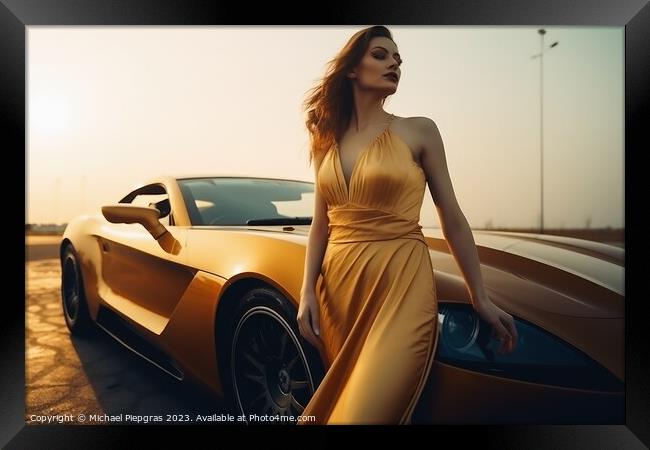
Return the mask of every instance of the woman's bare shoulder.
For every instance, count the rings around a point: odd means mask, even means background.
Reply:
[[[408,142],[416,151],[418,159],[421,155],[421,150],[425,142],[433,134],[437,133],[437,127],[435,122],[431,118],[423,116],[401,117],[395,116],[398,120],[400,129]]]
[[[404,117],[394,116],[400,120],[400,122],[404,124],[404,126],[409,128],[411,132],[418,133],[425,133],[437,127],[435,121],[429,117],[423,116],[418,116]]]

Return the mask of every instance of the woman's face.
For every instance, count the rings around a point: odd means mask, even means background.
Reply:
[[[357,66],[349,75],[360,90],[377,90],[383,92],[382,97],[393,94],[396,90],[401,76],[400,66],[402,62],[396,45],[391,39],[384,37],[373,37],[366,52]]]

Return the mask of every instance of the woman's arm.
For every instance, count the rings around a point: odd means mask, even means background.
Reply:
[[[300,295],[300,301],[297,318],[298,326],[301,334],[314,346],[318,346],[319,324],[319,307],[315,290],[324,255],[328,242],[328,226],[329,222],[326,204],[320,193],[317,183],[320,164],[322,160],[315,160],[315,175],[316,179],[315,190],[315,204],[312,222],[310,227],[306,252],[303,279]]]
[[[326,206],[316,186],[315,188],[315,208],[309,232],[308,241],[306,252],[303,280],[301,292],[314,291],[320,271],[328,241],[328,219],[326,211]]]
[[[503,339],[502,351],[513,351],[517,338],[517,333],[512,316],[494,305],[486,292],[482,277],[477,249],[470,227],[458,204],[453,188],[447,165],[443,141],[435,122],[430,119],[422,117],[417,119],[418,132],[422,146],[422,152],[421,161],[433,199],[437,209],[443,233],[453,255],[466,281],[473,306],[477,313],[492,325],[495,333]]]

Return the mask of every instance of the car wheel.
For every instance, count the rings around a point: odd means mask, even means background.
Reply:
[[[88,311],[79,262],[78,258],[72,246],[68,245],[64,250],[61,262],[62,268],[62,283],[61,288],[63,312],[66,324],[72,335],[88,335],[93,329],[93,324]]]
[[[242,416],[247,423],[295,423],[323,378],[324,370],[318,351],[301,336],[298,330],[296,319],[297,312],[290,302],[274,289],[266,288],[257,288],[248,292],[234,314],[228,365],[226,369],[230,403],[235,413]]]

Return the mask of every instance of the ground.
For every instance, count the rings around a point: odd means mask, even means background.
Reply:
[[[73,417],[72,423],[106,423],[99,420],[91,420],[92,415],[127,415],[142,416],[157,415],[167,419],[166,414],[191,415],[201,414],[205,415],[222,414],[222,405],[208,392],[199,387],[177,381],[126,349],[100,330],[90,338],[71,337],[63,319],[60,292],[60,264],[58,259],[37,259],[26,263],[26,345],[25,349],[26,391],[25,423],[30,424],[39,423],[33,419],[43,420],[58,415],[67,414]],[[135,417],[129,421],[149,419]],[[79,414],[84,414],[85,420],[79,420]]]

